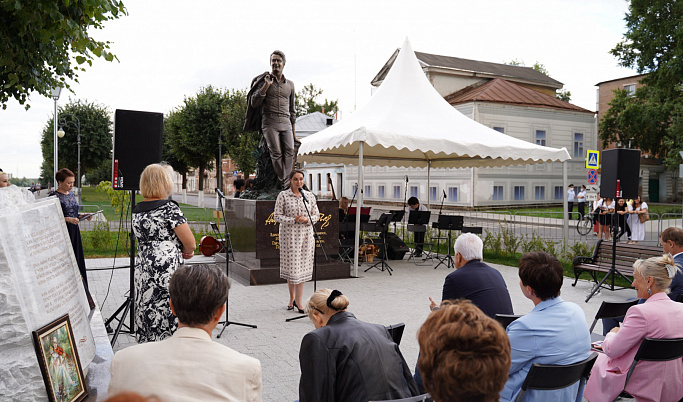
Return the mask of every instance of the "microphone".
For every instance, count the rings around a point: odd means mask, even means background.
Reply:
[[[308,203],[307,197],[305,195],[301,188],[298,189],[302,197],[304,202],[307,203]]]
[[[225,198],[223,194],[219,188],[215,188],[215,192],[217,193],[220,198]]]
[[[409,182],[408,175],[405,176],[406,180],[406,184],[407,183]]]
[[[443,191],[443,197],[444,199],[447,198],[445,190],[441,190]]]

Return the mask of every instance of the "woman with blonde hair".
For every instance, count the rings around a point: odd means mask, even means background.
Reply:
[[[384,326],[362,322],[347,310],[350,303],[348,298],[337,290],[321,289],[313,294],[306,304],[307,312],[316,329],[305,335],[302,341],[299,357],[301,370],[301,377],[299,385],[299,397],[301,402],[322,401],[366,402],[370,400],[390,400],[419,395],[419,392],[410,371],[398,347],[393,341]]]
[[[0,173],[0,188],[7,187],[11,186],[10,185],[7,173],[1,172]]]
[[[675,338],[683,338],[683,304],[671,300],[667,295],[673,278],[679,270],[670,254],[666,254],[661,257],[653,257],[646,260],[639,260],[634,263],[634,280],[632,285],[636,290],[638,299],[646,299],[644,303],[633,306],[627,311],[622,326],[613,328],[606,336],[602,346],[603,352],[596,361],[585,389],[584,397],[591,402],[613,400],[622,392],[627,373],[644,338],[668,339]],[[683,361],[679,359],[666,362],[641,361],[634,371],[625,390],[639,401],[677,401],[683,397]]]
[[[136,339],[138,343],[158,341],[171,336],[177,327],[177,320],[170,309],[168,284],[173,273],[185,260],[193,257],[195,246],[195,240],[186,219],[176,202],[168,199],[172,192],[172,183],[169,165],[153,164],[146,167],[140,178],[140,190],[144,200],[134,207],[132,217],[132,228],[138,242],[138,261],[139,267],[135,272]]]

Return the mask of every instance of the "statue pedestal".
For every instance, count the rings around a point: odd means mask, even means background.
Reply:
[[[261,285],[287,282],[280,278],[279,271],[280,254],[279,245],[279,224],[273,220],[275,201],[239,199],[226,199],[225,211],[235,257],[235,261],[230,261],[230,270],[233,278],[247,285]],[[322,240],[322,244],[330,261],[326,261],[322,250],[318,247],[316,252],[317,258],[317,280],[350,278],[350,264],[341,262],[331,256],[338,254],[339,242],[338,202],[318,200],[317,204],[320,212],[320,220],[315,226]],[[219,266],[225,264],[225,254],[216,254],[216,261]]]

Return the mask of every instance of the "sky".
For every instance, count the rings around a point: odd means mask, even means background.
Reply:
[[[247,89],[253,77],[269,69],[269,54],[277,48],[286,54],[285,76],[294,82],[297,90],[310,83],[323,90],[322,99],[338,100],[342,119],[367,102],[371,95],[370,81],[407,37],[415,51],[499,63],[520,60],[530,66],[539,61],[572,95],[571,103],[590,110],[596,110],[596,83],[637,74],[634,70],[623,68],[609,52],[622,38],[626,30],[623,18],[628,10],[628,2],[623,0],[484,0],[472,1],[356,0],[336,1],[292,0],[287,2],[226,0],[171,1],[151,0],[124,0],[129,15],[106,23],[104,29],[90,32],[93,39],[111,42],[111,49],[119,61],[95,60],[72,86],[72,93],[63,91],[58,104],[63,105],[71,99],[81,99],[107,106],[113,115],[115,108],[168,113],[207,85],[227,89]],[[54,100],[32,93],[28,112],[13,99],[5,110],[0,110],[0,168],[17,177],[38,178],[42,161],[40,142],[42,130],[52,117]]]

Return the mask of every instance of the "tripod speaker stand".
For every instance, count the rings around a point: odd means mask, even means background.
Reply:
[[[446,230],[448,234],[448,241],[447,248],[448,254],[440,258],[440,262],[435,267],[436,270],[441,264],[446,264],[447,268],[454,268],[455,266],[454,261],[452,257],[451,251],[452,233],[453,230],[462,230],[464,218],[462,216],[446,215],[440,215],[438,219],[437,225],[438,229],[442,230]]]
[[[135,309],[134,303],[135,293],[134,274],[135,276],[135,239],[132,227],[132,212],[135,206],[135,190],[131,190],[131,204],[130,208],[131,212],[131,227],[129,235],[130,242],[129,259],[129,264],[130,268],[129,275],[129,291],[126,299],[105,323],[105,327],[108,333],[113,332],[113,336],[110,342],[112,346],[116,343],[117,338],[125,325],[124,322],[126,317],[130,312],[129,323],[124,332],[135,334],[135,325],[134,321]],[[110,324],[114,320],[119,320],[115,331],[112,331]],[[118,317],[119,313],[122,316]]]
[[[219,204],[221,213],[223,217],[225,230],[224,237],[224,246],[226,265],[226,274],[229,278],[230,272],[230,255],[232,252],[232,245],[227,223],[227,217],[224,210],[223,205],[224,196],[220,189],[216,187],[215,192],[220,198]],[[220,338],[228,325],[236,325],[254,328],[258,327],[254,325],[230,321],[229,318],[229,296],[226,301],[225,320],[223,323],[223,327],[217,337]]]

